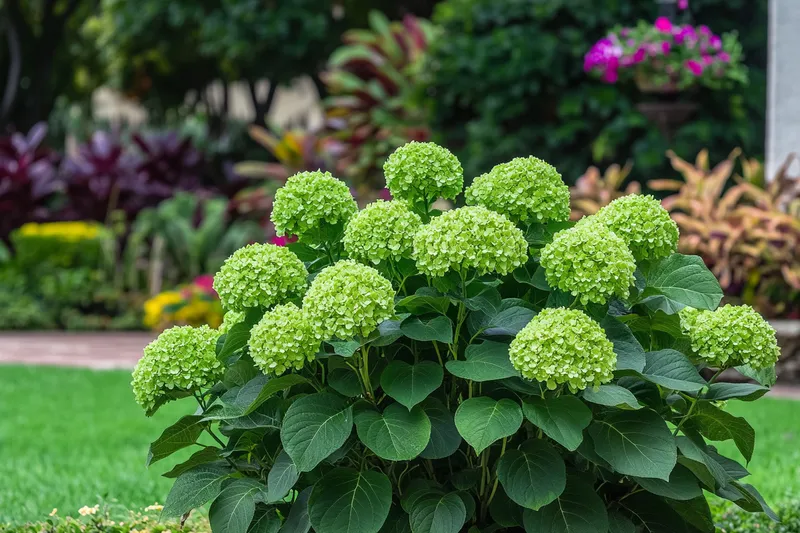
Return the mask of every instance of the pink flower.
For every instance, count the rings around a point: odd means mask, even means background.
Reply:
[[[668,41],[664,41],[661,45],[662,52],[664,55],[669,54],[669,53],[671,49],[671,43]]]
[[[687,60],[685,63],[686,68],[688,68],[694,76],[698,76],[702,75],[704,68],[702,64],[694,60]]]
[[[609,69],[602,75],[602,80],[607,83],[616,83],[618,80],[618,72],[615,70]]]
[[[703,55],[702,58],[703,64],[707,66],[708,65],[712,64],[714,62],[714,58],[712,56],[708,55]]]
[[[716,35],[712,35],[710,38],[709,43],[711,47],[715,50],[719,50],[720,49],[722,44],[721,39],[720,37]]]
[[[391,201],[393,198],[388,188],[385,188],[381,190],[379,194],[379,198],[384,200],[387,201]]]
[[[728,63],[730,60],[730,55],[726,52],[722,52],[717,56],[720,61],[724,63]]]
[[[214,279],[212,275],[201,275],[196,277],[193,281],[193,285],[199,288],[204,292],[213,295],[217,295],[213,287],[213,281]]]
[[[276,236],[271,239],[271,244],[277,245],[282,247],[297,241],[297,237],[295,236],[288,237],[284,236]]]
[[[712,33],[707,25],[701,25],[697,28],[699,32],[699,33],[705,35],[712,35]]]
[[[657,30],[663,33],[672,33],[672,24],[670,20],[666,17],[660,17],[656,19],[654,26]]]
[[[634,64],[639,63],[640,63],[645,60],[646,56],[646,52],[644,48],[639,48],[635,53],[633,57],[633,60]]]
[[[688,0],[679,0],[678,3],[678,7],[680,10],[684,10],[688,9],[689,5]]]

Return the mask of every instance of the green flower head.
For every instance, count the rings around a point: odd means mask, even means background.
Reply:
[[[394,291],[390,281],[384,278],[377,270],[351,260],[342,260],[322,270],[313,281],[303,301],[303,308],[318,340],[349,339],[358,335],[365,337],[375,330],[380,323],[394,315]]]
[[[567,384],[572,392],[591,387],[595,388],[612,380],[617,358],[612,344],[599,324],[581,311],[562,308],[546,308],[534,317],[517,335],[510,345],[509,354],[513,366],[527,379],[547,383],[548,389],[555,389],[558,385]]]
[[[263,373],[269,375],[279,375],[291,369],[299,370],[303,368],[305,362],[313,359],[319,347],[319,341],[314,336],[311,326],[300,308],[293,304],[278,305],[272,310],[266,313],[263,317],[252,329],[248,343],[250,356]]]
[[[328,172],[313,171],[298,173],[288,179],[285,185],[276,192],[271,218],[278,235],[296,235],[301,242],[316,242],[320,231],[325,226],[333,226],[346,223],[357,211],[357,205],[345,183],[335,178]]]
[[[239,311],[257,307],[267,308],[293,297],[301,295],[306,286],[308,273],[299,258],[289,248],[268,244],[252,244],[237,250],[226,260],[214,278],[213,286],[219,296],[224,307],[229,310]]]
[[[470,205],[481,205],[489,209],[505,215],[514,222],[532,222],[565,221],[570,219],[570,198],[569,189],[553,166],[533,156],[524,158],[516,158],[509,162],[495,166],[491,171],[476,178],[465,193],[466,203]]]
[[[481,274],[495,272],[504,275],[527,262],[527,244],[523,232],[504,216],[481,206],[469,206],[449,211],[434,219],[418,231],[414,239],[413,256],[420,271],[428,275],[436,277],[443,276],[450,270],[461,272],[474,268]]]
[[[394,197],[411,201],[424,200],[431,204],[437,198],[455,199],[463,188],[463,169],[457,158],[448,150],[434,143],[413,141],[400,147],[388,157],[384,165],[384,170],[387,186]]]
[[[590,302],[603,304],[610,298],[616,296],[624,299],[629,296],[630,287],[634,282],[635,261],[632,253],[622,239],[602,225],[594,223],[580,223],[573,228],[559,232],[541,251],[540,264],[544,268],[547,281],[550,286],[578,297],[584,305]]]
[[[223,375],[224,367],[216,356],[215,349],[219,332],[204,325],[196,328],[187,326],[169,328],[161,333],[158,338],[145,347],[143,356],[137,364],[133,372],[132,387],[136,400],[149,413],[172,392],[191,392],[214,384]]]
[[[625,241],[637,260],[652,260],[667,257],[677,250],[679,232],[677,224],[672,220],[669,214],[654,197],[647,195],[629,195],[617,199],[601,209],[594,217]]]
[[[382,261],[389,260],[395,261],[411,255],[414,235],[422,224],[421,218],[415,213],[411,211],[403,201],[395,200],[388,202],[378,200],[368,206],[351,219],[347,226],[343,240],[344,247],[350,256],[362,262],[378,264]]]
[[[219,333],[226,333],[235,325],[245,320],[246,313],[243,311],[227,311],[223,317],[223,321],[218,328]]]
[[[693,351],[711,367],[726,368],[747,364],[757,369],[772,367],[780,358],[780,350],[777,343],[775,330],[762,316],[751,307],[746,305],[737,306],[725,305],[714,311],[698,310],[686,308],[680,312],[681,326],[690,339]]]

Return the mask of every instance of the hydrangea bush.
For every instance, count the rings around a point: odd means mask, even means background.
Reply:
[[[187,447],[195,452],[164,475],[176,479],[163,510],[165,518],[182,516],[209,503],[210,524],[215,533],[482,533],[500,531],[537,533],[714,532],[708,495],[727,499],[747,511],[774,514],[746,478],[756,439],[748,422],[725,411],[728,401],[756,401],[774,382],[774,365],[779,355],[773,329],[749,307],[719,306],[721,287],[699,257],[676,254],[677,230],[654,199],[634,196],[576,224],[566,220],[567,196],[554,168],[534,158],[511,161],[477,180],[465,198],[470,205],[442,213],[430,210],[437,197],[455,198],[461,191],[461,166],[445,149],[416,142],[399,149],[387,162],[388,184],[396,200],[350,212],[347,189],[326,181],[324,188],[339,199],[328,203],[296,203],[297,192],[317,190],[319,173],[297,174],[275,198],[281,227],[301,229],[301,241],[282,248],[260,244],[235,253],[218,272],[216,285],[228,311],[224,330],[177,328],[166,331],[148,347],[133,376],[136,399],[149,414],[169,400],[192,396],[198,408],[168,428],[150,447],[148,465]],[[742,457],[722,457],[713,443],[732,439]],[[717,382],[727,368],[754,379],[750,384]]]

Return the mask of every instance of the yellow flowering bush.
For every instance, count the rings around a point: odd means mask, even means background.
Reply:
[[[143,324],[151,330],[160,331],[175,325],[188,325],[193,326],[208,325],[214,329],[221,326],[223,319],[222,307],[216,293],[194,283],[182,286],[177,289],[162,292],[145,301]]]
[[[107,248],[112,238],[110,231],[104,226],[96,222],[77,221],[73,222],[27,223],[12,232],[10,237],[14,248],[16,262],[25,270],[40,268],[44,266],[63,268],[87,267],[94,268],[101,266]]]
[[[285,186],[278,223],[301,239],[281,250],[244,248],[229,258],[214,281],[228,313],[222,330],[169,329],[147,350],[134,375],[136,398],[149,413],[166,400],[190,395],[198,405],[151,444],[147,463],[157,462],[184,448],[194,447],[194,454],[170,473],[178,475],[163,507],[164,518],[181,517],[208,502],[212,531],[254,532],[379,533],[391,530],[421,533],[510,531],[595,533],[648,531],[713,533],[706,491],[748,510],[774,516],[755,488],[741,480],[748,474],[735,458],[723,457],[711,443],[731,439],[747,462],[754,456],[755,433],[745,420],[725,411],[726,402],[756,400],[771,387],[770,367],[778,356],[773,333],[753,310],[718,308],[723,291],[701,258],[671,252],[673,232],[649,199],[621,202],[605,214],[572,224],[565,220],[568,200],[556,169],[532,157],[505,164],[465,195],[472,204],[442,213],[431,206],[437,196],[461,201],[463,173],[455,155],[431,143],[412,143],[397,150],[385,163],[387,183],[398,199],[351,212],[345,186],[326,176],[307,176]],[[736,369],[759,380],[759,384],[717,383],[718,371]],[[308,196],[318,190],[329,194],[330,206]]]

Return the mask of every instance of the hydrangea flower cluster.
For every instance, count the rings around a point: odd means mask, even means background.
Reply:
[[[214,287],[225,309],[238,311],[258,307],[267,308],[293,297],[301,295],[307,284],[308,271],[300,260],[290,249],[270,244],[252,244],[237,250],[226,260],[214,278]]]
[[[569,189],[553,166],[534,156],[522,158],[516,158],[509,162],[497,165],[491,171],[476,178],[473,183],[465,192],[466,204],[471,205],[480,205],[504,215],[515,222],[532,222],[565,221],[570,219],[570,198]]]
[[[318,340],[349,339],[358,335],[365,337],[375,330],[380,323],[394,315],[394,291],[390,281],[385,278],[375,269],[350,260],[342,260],[322,270],[314,279],[303,301],[303,308]]]
[[[222,333],[227,333],[235,325],[241,322],[245,319],[246,315],[245,311],[229,311],[223,316],[223,320],[217,330]]]
[[[449,271],[462,272],[469,269],[475,269],[481,274],[493,272],[505,275],[523,264],[527,261],[527,244],[523,232],[503,215],[480,206],[469,206],[449,211],[434,219],[418,231],[414,239],[413,257],[419,270],[423,273],[435,277],[443,276]]]
[[[457,158],[449,150],[434,143],[413,141],[400,147],[388,157],[383,167],[387,186],[393,197],[412,201],[421,200],[431,203],[438,198],[455,199],[463,188],[463,169]]]
[[[265,314],[262,318],[252,329],[248,343],[250,356],[262,372],[267,375],[279,375],[291,369],[301,370],[306,362],[312,360],[319,347],[319,341],[315,338],[311,326],[302,310],[292,303],[283,305],[279,305]]]
[[[215,350],[219,332],[205,325],[199,327],[181,326],[168,329],[163,332],[153,341],[145,347],[143,356],[134,368],[131,385],[137,402],[147,411],[151,411],[168,391],[192,391],[211,385],[221,378],[225,368],[217,358]]]
[[[524,378],[541,382],[546,382],[549,389],[555,389],[558,385],[567,384],[572,392],[598,386],[612,380],[613,372],[616,367],[616,356],[612,344],[599,324],[581,311],[562,308],[546,308],[534,317],[517,335],[510,345],[509,354],[512,364]]]
[[[742,48],[735,34],[716,35],[707,26],[675,25],[666,17],[660,17],[653,24],[641,20],[636,27],[618,27],[596,43],[584,57],[584,70],[598,75],[607,83],[616,83],[622,74],[631,73],[641,85],[682,89],[698,83],[712,88],[719,86],[724,79],[740,83],[747,81],[746,68],[742,62]]]
[[[413,245],[413,239],[416,232],[422,224],[420,216],[410,210],[405,202],[398,200],[388,201],[378,200],[366,207],[350,220],[345,231],[343,242],[345,249],[351,257],[365,263],[372,263],[376,264],[386,260],[391,260],[395,261],[410,256]]]
[[[616,296],[625,300],[629,295],[631,286],[634,282],[634,274],[636,267],[634,257],[624,240],[603,226],[584,218],[584,222],[556,234],[551,242],[541,250],[540,264],[545,270],[546,280],[550,286],[578,297],[584,305],[590,302],[603,304],[610,298]]]
[[[648,195],[629,195],[617,199],[601,209],[594,217],[626,242],[636,260],[652,260],[669,256],[677,250],[679,234],[678,226],[671,218],[668,211],[663,208],[658,200]]]
[[[746,305],[737,306],[725,305],[714,311],[703,311],[686,308],[680,312],[681,326],[683,330],[689,337],[694,352],[709,365],[718,368],[726,368],[745,364],[757,369],[769,367],[775,364],[780,356],[780,350],[777,343],[775,330],[760,314],[751,307]]]
[[[358,210],[357,205],[345,183],[337,179],[328,172],[313,171],[299,173],[289,178],[284,186],[276,192],[271,218],[279,236],[296,235],[301,242],[313,242],[317,231],[325,224],[333,226],[346,223]]]

